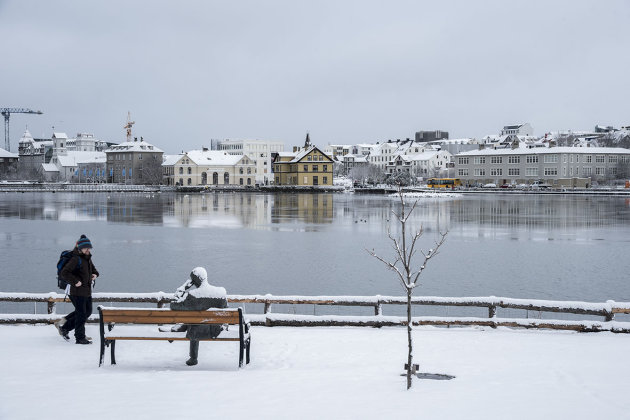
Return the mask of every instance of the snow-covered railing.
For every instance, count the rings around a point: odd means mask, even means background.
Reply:
[[[630,333],[630,323],[614,321],[615,314],[630,314],[630,302],[616,302],[610,300],[606,302],[559,301],[509,298],[503,297],[443,297],[425,296],[412,298],[412,304],[422,306],[467,307],[488,308],[488,318],[466,317],[413,317],[413,323],[419,325],[463,325],[510,326],[530,328],[544,328],[567,329],[583,331],[600,331],[605,330]],[[284,296],[262,295],[228,295],[228,301],[234,303],[263,304],[264,308],[262,315],[252,314],[248,315],[253,325],[321,326],[326,325],[380,326],[406,324],[406,318],[383,315],[383,305],[406,305],[406,297],[386,296]],[[39,302],[48,304],[48,314],[0,314],[0,323],[32,323],[53,322],[61,317],[56,314],[56,304],[64,301],[65,295],[57,293],[0,293],[0,301],[11,302]],[[306,315],[272,313],[272,305],[299,305],[358,306],[374,308],[374,316]],[[92,298],[96,302],[112,302],[155,303],[159,309],[173,300],[173,293],[155,292],[157,293],[95,293]],[[503,318],[497,317],[497,308],[544,312],[599,316],[603,317],[604,321],[573,321],[546,319]]]

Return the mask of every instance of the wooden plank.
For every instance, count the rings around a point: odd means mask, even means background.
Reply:
[[[612,308],[612,313],[619,313],[626,314],[630,314],[630,308]]]
[[[104,323],[118,323],[122,324],[126,323],[141,324],[223,324],[227,324],[234,325],[239,323],[238,317],[194,316],[185,317],[179,316],[158,315],[154,316],[131,316],[122,315],[118,316],[104,316]]]
[[[149,340],[172,341],[189,341],[189,339],[185,337],[142,337],[120,336],[110,336],[106,335],[105,338],[108,340]],[[199,339],[199,341],[237,341],[241,340],[238,337],[234,338],[233,337],[227,338],[221,338],[217,338]]]
[[[188,324],[238,324],[239,320],[238,311],[213,310],[209,311],[177,311],[144,309],[140,310],[136,309],[131,310],[121,309],[103,309],[102,312],[104,323],[126,323],[149,324],[175,324],[179,323]]]

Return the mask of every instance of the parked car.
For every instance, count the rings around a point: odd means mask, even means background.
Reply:
[[[551,185],[542,181],[534,181],[530,186],[531,189],[546,189],[551,188]]]
[[[492,183],[487,183],[489,184],[485,184],[484,183],[483,188],[496,188],[497,186],[496,184]]]

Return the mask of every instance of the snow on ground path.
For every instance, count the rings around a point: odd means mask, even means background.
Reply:
[[[0,419],[67,419],[77,413],[86,418],[97,419],[123,418],[146,419],[203,418],[256,419],[379,419],[406,416],[427,419],[485,419],[489,417],[517,419],[548,418],[627,418],[630,407],[629,390],[630,365],[626,359],[630,344],[630,335],[606,333],[586,334],[563,332],[470,328],[455,329],[421,328],[415,330],[415,354],[423,372],[454,374],[456,379],[449,381],[415,380],[412,391],[405,391],[405,378],[400,376],[406,355],[406,336],[403,328],[313,328],[253,327],[252,364],[239,371],[236,343],[201,343],[199,366],[186,367],[188,343],[130,341],[117,343],[117,365],[98,367],[99,348],[97,326],[88,326],[87,333],[95,338],[95,344],[84,347],[63,341],[53,326],[0,326]]]

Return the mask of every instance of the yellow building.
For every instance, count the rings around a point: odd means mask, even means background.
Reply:
[[[333,160],[328,156],[316,147],[310,145],[308,134],[305,146],[302,150],[293,153],[287,152],[280,152],[274,160],[273,165],[275,185],[288,186],[333,186]]]

